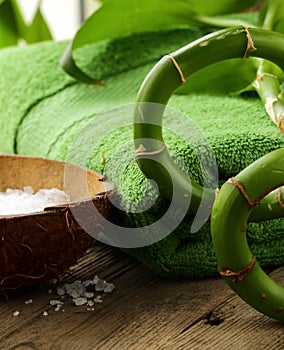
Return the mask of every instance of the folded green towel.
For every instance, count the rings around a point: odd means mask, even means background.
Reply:
[[[147,37],[140,35],[125,39],[93,45],[89,48],[93,58],[89,61],[85,50],[84,57],[86,70],[97,70],[101,77],[101,83],[91,86],[76,82],[60,69],[58,62],[67,43],[43,43],[24,48],[11,48],[0,51],[0,77],[1,95],[0,116],[0,152],[17,153],[70,161],[106,173],[109,181],[113,183],[120,197],[120,205],[127,211],[112,219],[131,227],[154,223],[166,209],[166,202],[159,198],[152,208],[142,213],[135,213],[136,209],[156,199],[156,189],[143,175],[133,159],[132,126],[132,109],[136,94],[145,76],[159,58],[201,35],[197,29],[184,29],[165,33],[148,33]],[[204,161],[212,163],[215,155],[219,171],[219,181],[223,182],[266,153],[283,146],[284,142],[276,127],[270,122],[259,99],[252,96],[235,97],[193,94],[188,96],[174,95],[170,101],[170,107],[165,119],[165,140],[172,154],[196,182],[202,182],[203,176],[194,149]],[[193,218],[188,215],[170,235],[158,242],[145,247],[126,250],[131,254],[159,273],[172,277],[199,278],[216,275],[217,266],[208,223],[195,232],[190,231]],[[249,224],[247,232],[251,249],[263,266],[284,264],[284,221],[280,219]],[[192,120],[202,131],[203,137],[193,137],[187,125]],[[208,145],[212,146],[213,154],[208,153]]]

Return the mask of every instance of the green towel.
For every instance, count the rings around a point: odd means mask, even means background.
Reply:
[[[150,210],[136,214],[135,209],[146,206],[157,197],[155,186],[144,177],[133,158],[132,125],[132,109],[136,94],[145,76],[160,57],[175,50],[201,35],[200,31],[192,28],[159,33],[151,33],[94,45],[87,48],[81,61],[87,71],[96,70],[101,78],[100,83],[92,86],[79,83],[66,75],[59,66],[58,62],[67,43],[42,43],[23,48],[11,48],[0,51],[0,84],[1,88],[0,123],[0,152],[16,153],[69,161],[106,173],[108,180],[113,183],[119,196],[121,206],[125,211],[112,220],[133,227],[156,222],[166,209],[166,202],[160,197]],[[283,146],[284,142],[276,127],[270,122],[259,99],[252,96],[233,97],[229,96],[214,96],[203,94],[194,94],[187,96],[176,95],[171,98],[165,118],[165,140],[172,155],[195,181],[202,182],[203,177],[196,155],[205,162],[214,163],[214,154],[218,165],[220,183],[237,173],[259,157],[275,149]],[[140,248],[125,250],[162,275],[180,278],[202,278],[216,275],[217,267],[208,223],[195,232],[190,231],[193,219],[188,215],[173,232],[159,242]],[[284,263],[284,221],[280,219],[259,223],[248,224],[248,240],[253,252],[263,266],[276,266]],[[201,129],[196,129],[199,136],[193,136],[187,122],[193,123]],[[209,153],[208,144],[214,152]],[[88,59],[88,53],[93,57]]]

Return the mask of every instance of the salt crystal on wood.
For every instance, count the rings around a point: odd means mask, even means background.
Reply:
[[[65,289],[61,287],[59,287],[58,286],[57,291],[58,296],[64,296],[65,292]]]
[[[90,298],[94,297],[94,293],[92,292],[85,292],[84,295],[86,298]]]
[[[95,289],[97,291],[103,291],[105,287],[106,282],[102,279],[99,279],[96,284]]]
[[[87,303],[87,298],[83,297],[78,297],[80,298],[73,299],[73,301],[76,306],[80,306],[83,305]]]
[[[104,289],[104,293],[111,293],[115,288],[114,284],[112,283],[106,283]]]
[[[92,300],[88,300],[87,305],[91,307],[96,303]]]
[[[61,309],[62,305],[58,304],[54,310],[56,312],[57,312]]]
[[[102,303],[103,301],[101,298],[101,296],[96,296],[98,297],[94,298],[94,302],[97,303]]]
[[[102,279],[96,276],[91,279],[88,279],[84,281],[76,280],[72,283],[66,283],[57,287],[57,295],[64,298],[68,295],[72,297],[73,304],[77,306],[86,305],[88,310],[93,310],[94,303],[103,303],[102,295],[97,295],[95,298],[95,291],[105,293],[111,293],[115,287],[114,283],[109,283]],[[59,312],[59,308],[63,305],[58,304],[58,306],[55,301],[54,304],[58,307],[54,310]]]
[[[50,300],[50,302],[49,302],[51,306],[54,306],[63,305],[64,303],[58,300]]]

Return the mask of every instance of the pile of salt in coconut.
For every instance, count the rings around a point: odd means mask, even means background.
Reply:
[[[31,186],[25,186],[23,190],[17,189],[12,189],[8,188],[5,192],[0,192],[0,217],[12,215],[27,214],[43,211],[47,207],[63,204],[70,202],[70,196],[63,191],[55,188],[49,189],[41,189],[35,193]]]

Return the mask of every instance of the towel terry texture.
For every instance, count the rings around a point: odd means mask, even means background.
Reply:
[[[0,78],[1,94],[0,117],[0,152],[5,153],[16,153],[68,161],[106,173],[108,179],[115,187],[125,213],[120,219],[128,226],[144,225],[155,222],[166,209],[166,204],[160,197],[151,209],[141,213],[136,213],[137,208],[146,208],[150,200],[154,202],[157,195],[155,186],[144,177],[133,158],[132,125],[132,109],[136,94],[145,76],[159,58],[200,36],[201,32],[193,28],[143,35],[97,44],[85,49],[80,63],[100,80],[100,84],[88,85],[76,82],[62,71],[58,63],[67,43],[42,43],[23,48],[9,48],[0,51]],[[205,178],[210,182],[210,175],[200,168],[199,159],[209,165],[217,161],[220,183],[236,174],[255,160],[265,154],[284,145],[283,139],[276,128],[269,120],[259,99],[252,96],[237,97],[200,94],[192,94],[187,96],[175,95],[171,98],[165,118],[165,128],[164,137],[171,154],[192,179],[201,183]],[[173,232],[161,241],[145,247],[126,250],[155,271],[166,276],[182,278],[202,278],[216,275],[217,265],[211,238],[209,222],[194,233],[190,231],[193,218],[188,215]],[[250,223],[247,228],[248,242],[262,266],[276,266],[284,263],[284,220],[279,219],[258,223]],[[93,56],[89,60],[88,53]]]

